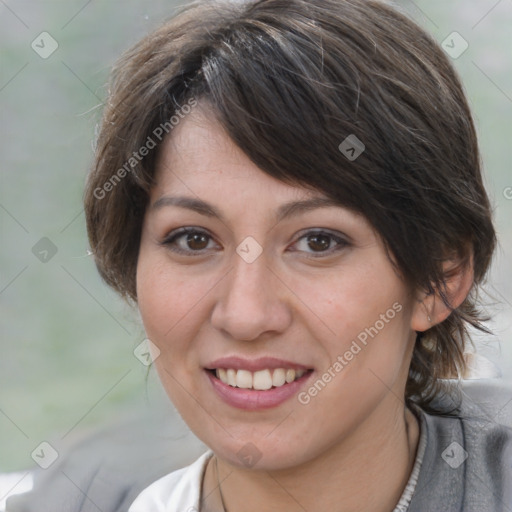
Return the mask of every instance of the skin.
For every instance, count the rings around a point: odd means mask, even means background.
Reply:
[[[397,504],[412,469],[419,437],[418,419],[403,405],[404,390],[417,331],[424,330],[450,314],[437,298],[413,292],[405,285],[387,257],[381,239],[364,217],[338,205],[306,211],[276,224],[274,211],[286,202],[325,196],[320,192],[283,183],[264,173],[243,154],[201,105],[176,126],[161,148],[156,171],[156,181],[144,219],[137,271],[138,303],[147,336],[162,351],[154,363],[166,392],[190,428],[216,455],[227,511],[356,511],[389,512]],[[249,359],[271,356],[303,364],[315,371],[303,388],[308,389],[350,346],[353,340],[397,302],[402,310],[305,406],[294,397],[272,409],[245,412],[224,403],[213,389],[204,369],[215,358],[238,355]],[[173,205],[152,207],[161,197],[181,195],[203,199],[222,212],[224,221]],[[204,510],[222,510],[214,464],[209,463],[203,483]],[[209,235],[199,243],[188,243],[186,234],[169,246],[162,243],[176,228],[192,226]],[[248,235],[254,238],[264,251],[253,263],[246,263],[235,250]],[[347,240],[339,246],[333,238],[325,252],[303,235],[321,229]],[[256,445],[262,458],[250,469],[236,455],[248,442]],[[454,301],[462,301],[472,279],[453,279]],[[181,255],[171,249],[177,246],[189,252]]]

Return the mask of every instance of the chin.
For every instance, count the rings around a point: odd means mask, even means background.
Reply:
[[[271,427],[267,424],[261,428],[245,425],[239,427],[227,426],[220,436],[218,431],[209,433],[198,431],[194,432],[219,458],[240,469],[251,469],[265,471],[272,471],[287,470],[305,463],[310,457],[305,448],[304,438],[308,435],[304,432],[297,432],[296,435],[291,435],[290,429],[285,428],[284,424],[279,426],[274,423]]]

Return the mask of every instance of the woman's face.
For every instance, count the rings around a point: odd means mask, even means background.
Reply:
[[[223,459],[235,465],[274,469],[294,467],[346,445],[357,438],[376,438],[404,412],[404,388],[415,337],[414,320],[420,313],[418,304],[395,271],[377,234],[363,217],[337,205],[320,204],[327,196],[298,186],[287,185],[265,174],[235,146],[218,124],[197,108],[176,126],[163,145],[157,167],[156,182],[144,220],[137,271],[137,299],[147,335],[161,352],[154,362],[166,392],[194,433]]]

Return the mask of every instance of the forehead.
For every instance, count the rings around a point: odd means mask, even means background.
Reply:
[[[156,184],[150,195],[150,213],[166,212],[168,207],[180,207],[182,211],[194,211],[207,217],[220,219],[227,226],[242,225],[246,228],[257,226],[261,219],[268,219],[272,226],[314,210],[323,211],[331,219],[343,220],[345,228],[350,226],[370,232],[371,228],[361,214],[347,207],[321,191],[301,184],[285,183],[261,170],[231,139],[213,115],[197,109],[181,121],[164,141],[159,152],[156,171]]]
[[[208,110],[198,107],[185,117],[164,140],[160,148],[155,172],[156,184],[154,193],[159,194],[170,190],[208,196],[221,194],[225,196],[227,192],[247,196],[259,193],[263,197],[306,199],[314,197],[328,198],[324,193],[301,184],[288,184],[275,178],[264,172],[242,152],[227,134],[221,125]]]

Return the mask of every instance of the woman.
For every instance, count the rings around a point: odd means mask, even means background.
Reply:
[[[211,449],[189,467],[166,476],[146,488],[131,505],[129,511],[426,511],[498,511],[511,509],[510,430],[492,421],[462,416],[442,383],[464,374],[469,325],[482,329],[476,296],[490,262],[496,242],[488,198],[483,188],[476,135],[466,99],[448,57],[422,29],[386,4],[361,0],[263,0],[233,3],[201,2],[191,5],[127,52],[116,65],[85,198],[88,232],[96,263],[105,281],[138,305],[163,387],[191,430]]]

